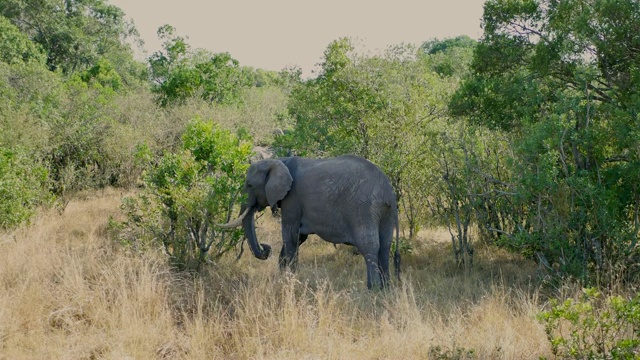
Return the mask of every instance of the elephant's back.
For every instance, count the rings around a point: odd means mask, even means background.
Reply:
[[[285,206],[298,205],[302,215],[301,225],[304,232],[317,234],[327,241],[338,243],[350,240],[354,234],[349,235],[349,231],[366,228],[373,232],[381,221],[396,218],[397,208],[394,192],[388,179],[379,168],[367,160],[353,156],[343,156],[336,158],[319,160],[305,159],[289,164],[294,179],[292,189],[281,205],[285,214]]]
[[[304,180],[311,186],[315,186],[317,191],[326,196],[334,196],[341,202],[357,201],[364,205],[374,206],[380,203],[395,208],[396,200],[394,192],[388,177],[373,163],[361,157],[350,155],[344,155],[339,157],[320,160],[305,173]]]

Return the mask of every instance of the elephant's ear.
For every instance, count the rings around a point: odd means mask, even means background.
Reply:
[[[270,206],[274,207],[278,201],[283,199],[290,189],[293,181],[292,177],[287,167],[280,160],[273,160],[270,170],[267,176],[267,181],[265,187],[266,196]]]

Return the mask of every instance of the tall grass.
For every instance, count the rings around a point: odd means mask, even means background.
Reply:
[[[134,253],[109,240],[107,222],[109,216],[117,216],[122,193],[107,189],[70,202],[61,215],[56,212],[44,213],[30,226],[0,236],[0,359],[306,359],[536,358],[550,354],[544,330],[534,318],[540,307],[539,294],[533,281],[536,268],[531,264],[495,249],[478,249],[473,272],[466,274],[451,263],[447,245],[435,240],[442,236],[438,230],[423,232],[412,253],[403,257],[403,281],[386,292],[366,291],[364,260],[345,246],[336,247],[313,237],[301,247],[299,269],[296,274],[279,272],[275,255],[266,261],[255,260],[247,251],[238,261],[231,255],[199,274],[181,274],[172,272],[161,252]],[[258,220],[260,241],[274,245],[276,254],[280,242],[278,224],[269,214]]]

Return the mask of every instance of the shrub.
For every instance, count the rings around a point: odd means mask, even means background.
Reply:
[[[248,168],[252,145],[248,139],[240,137],[218,127],[212,123],[196,119],[188,125],[182,139],[182,149],[175,153],[166,154],[149,170],[144,178],[145,191],[136,198],[126,198],[122,206],[127,215],[127,220],[121,224],[120,238],[130,245],[139,246],[160,244],[178,269],[187,270],[197,270],[205,262],[219,257],[235,247],[242,238],[243,234],[242,230],[221,231],[214,224],[227,222],[233,214],[235,204],[241,200],[244,177]]]
[[[31,159],[25,152],[8,149],[0,146],[0,200],[0,229],[6,229],[14,227],[26,222],[34,215],[37,206],[50,200],[50,196],[47,190],[47,182],[48,174],[45,168]]]
[[[550,310],[540,313],[539,318],[545,326],[545,330],[552,347],[553,354],[562,358],[589,359],[631,359],[636,357],[640,350],[640,294],[627,300],[621,296],[604,297],[600,292],[593,289],[586,289],[582,298],[578,299],[569,299],[563,302],[552,301]]]

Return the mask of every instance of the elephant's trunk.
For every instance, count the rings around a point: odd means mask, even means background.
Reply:
[[[270,255],[271,251],[271,247],[267,244],[259,244],[257,238],[255,228],[254,219],[255,207],[249,207],[249,211],[242,221],[243,225],[244,232],[249,244],[251,250],[255,257],[262,260],[266,260]]]

